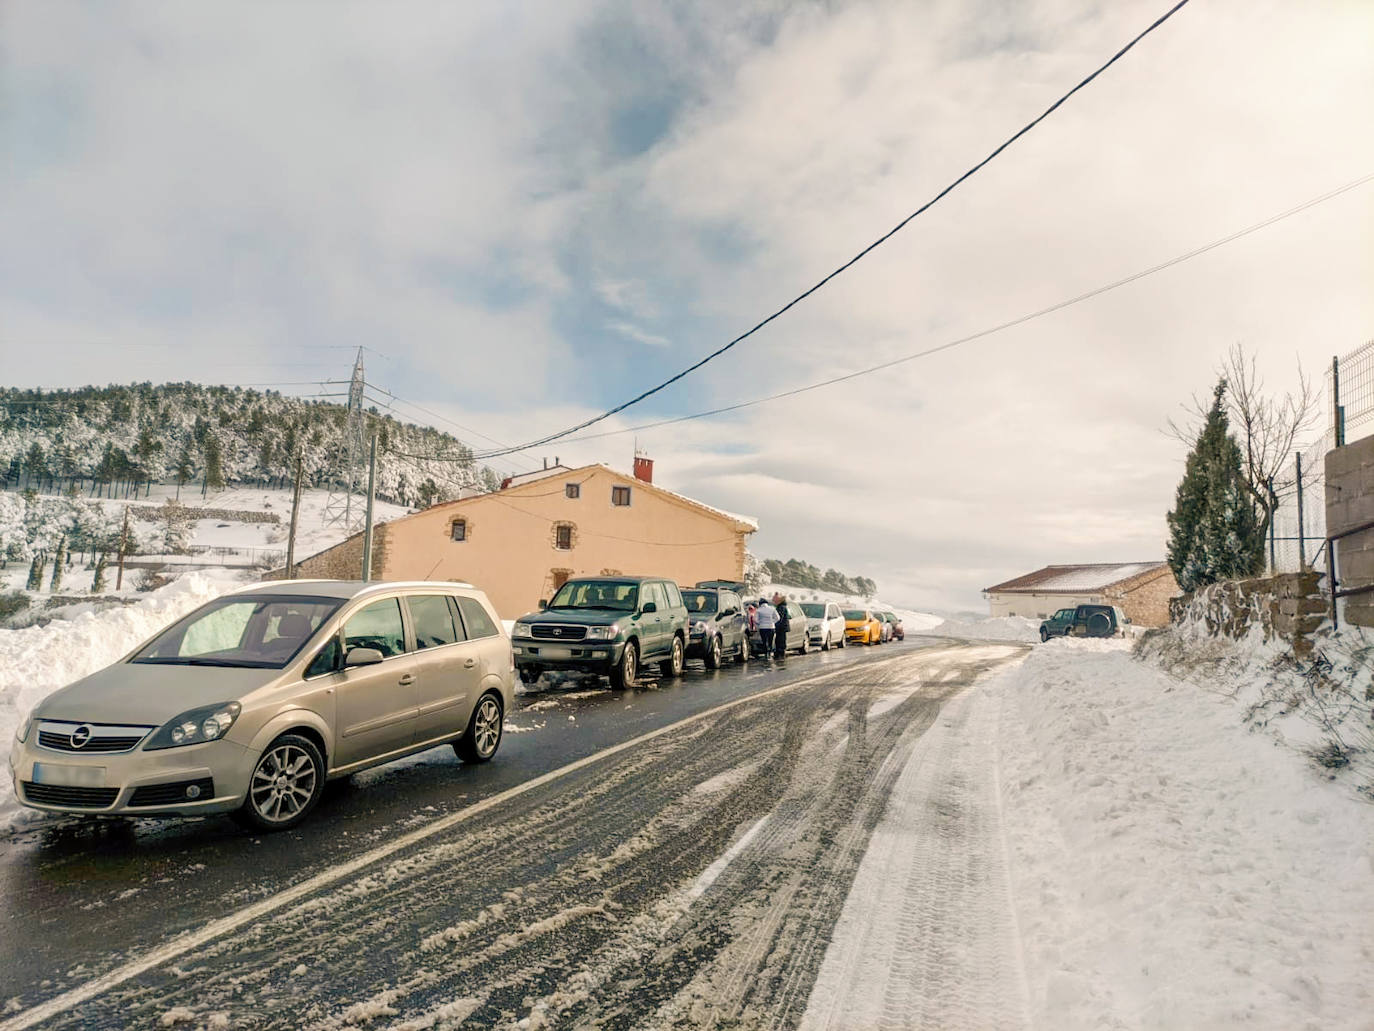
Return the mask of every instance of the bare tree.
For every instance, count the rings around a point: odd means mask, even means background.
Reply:
[[[1238,342],[1232,346],[1216,370],[1226,385],[1227,415],[1242,453],[1247,492],[1254,508],[1260,541],[1267,537],[1275,512],[1283,500],[1296,493],[1296,481],[1291,463],[1298,439],[1310,430],[1320,411],[1321,398],[1317,388],[1298,363],[1296,390],[1268,394],[1255,357]],[[1191,447],[1209,408],[1194,395],[1183,421],[1169,420],[1169,433]]]

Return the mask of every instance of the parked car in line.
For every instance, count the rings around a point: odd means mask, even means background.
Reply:
[[[849,641],[867,645],[883,643],[883,626],[872,609],[850,609],[844,611],[846,626],[846,636]]]
[[[891,638],[900,641],[904,640],[904,625],[902,620],[893,611],[887,611],[882,614],[885,622],[891,624]]]
[[[707,580],[698,582],[694,586],[697,588],[721,588],[733,591],[743,599],[748,587],[742,581],[724,580]]]
[[[533,683],[544,671],[573,670],[608,676],[613,688],[633,688],[645,663],[657,661],[663,676],[678,677],[683,672],[690,620],[678,585],[667,578],[608,576],[569,578],[549,601],[540,603],[540,611],[522,616],[513,624],[512,641],[516,668],[524,683]]]
[[[300,823],[317,803],[326,781],[448,742],[466,763],[485,763],[496,754],[515,689],[510,644],[492,607],[481,590],[449,582],[370,583],[298,580],[251,585],[213,600],[172,624],[123,659],[46,697],[20,725],[9,763],[19,802],[34,808],[69,813],[131,816],[228,814],[257,831],[285,830]]]
[[[834,602],[803,602],[800,606],[809,619],[809,644],[823,651],[828,651],[832,647],[845,647],[846,641],[844,616],[838,604]]]
[[[681,593],[689,615],[690,625],[685,658],[702,660],[708,669],[718,669],[727,655],[742,663],[747,662],[750,654],[750,644],[743,600],[737,592],[728,589],[727,588],[682,588]]]
[[[801,606],[791,601],[786,602],[789,625],[783,651],[796,651],[800,654],[806,654],[810,647],[810,627],[809,618]],[[756,629],[750,636],[752,650],[755,655],[762,655],[762,637]]]

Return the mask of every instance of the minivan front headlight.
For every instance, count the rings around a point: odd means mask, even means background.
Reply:
[[[155,732],[144,747],[145,750],[156,750],[204,743],[223,738],[242,710],[239,702],[227,702],[186,711],[164,725]]]
[[[16,738],[19,743],[25,743],[35,717],[36,709],[28,712],[23,720],[18,725],[16,729]]]

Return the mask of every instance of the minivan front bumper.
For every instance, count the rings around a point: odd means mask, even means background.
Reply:
[[[243,746],[226,739],[177,748],[83,755],[41,747],[33,735],[25,742],[15,741],[8,761],[17,801],[34,809],[76,815],[127,816],[207,815],[232,811],[241,804],[248,791],[255,755]]]

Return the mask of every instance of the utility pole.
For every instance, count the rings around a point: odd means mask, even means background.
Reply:
[[[294,557],[299,508],[302,489],[303,461],[303,455],[298,453],[295,460],[293,502],[291,513],[287,549],[286,563],[288,579],[296,579],[296,572]]]
[[[129,508],[126,504],[124,511],[123,522],[119,540],[116,590],[121,590],[129,532]]]
[[[371,578],[371,570],[373,527],[373,515],[375,492],[376,460],[377,456],[378,434],[374,429],[371,439],[367,502],[366,506],[362,569],[362,582],[369,582]]]

